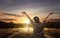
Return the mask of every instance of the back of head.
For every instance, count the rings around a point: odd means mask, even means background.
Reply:
[[[39,17],[36,16],[32,19],[37,23],[39,22]]]

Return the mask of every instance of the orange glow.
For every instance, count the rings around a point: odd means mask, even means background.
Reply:
[[[23,16],[25,17],[18,18],[16,22],[17,23],[30,23],[30,21],[27,17]]]
[[[31,22],[27,19],[26,19],[22,22],[25,23],[29,23]]]
[[[33,33],[33,28],[29,28],[29,32],[28,31],[28,27],[24,27],[26,28],[19,28],[19,31],[24,33]]]

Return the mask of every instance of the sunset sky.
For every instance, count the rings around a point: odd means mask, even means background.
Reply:
[[[14,14],[21,15],[21,12],[26,11],[28,15],[32,18],[35,16],[37,16],[42,19],[46,17],[48,14],[48,13],[52,12],[56,13],[60,13],[60,0],[0,0],[0,13],[5,12],[3,13]],[[26,20],[28,20],[26,16],[21,17],[17,17],[5,15],[5,16],[0,14],[0,19],[3,18],[1,19],[6,19],[7,17],[8,21],[10,19],[12,18],[13,19],[17,19],[16,22],[18,23],[22,23],[20,22],[24,23],[22,22],[26,22]],[[55,14],[50,17],[51,18],[55,18],[55,19],[60,17],[60,14]],[[14,21],[15,21],[16,20],[14,20]],[[23,20],[24,20],[25,21],[23,21]],[[27,22],[28,22],[29,21],[27,21]],[[9,19],[8,19],[8,18],[9,18]]]

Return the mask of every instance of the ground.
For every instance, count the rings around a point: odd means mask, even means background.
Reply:
[[[6,33],[0,33],[0,38],[33,38],[33,33],[24,32],[26,33],[22,32],[21,32],[17,30],[17,31],[10,32]],[[60,38],[60,33],[57,33],[57,31],[50,30],[49,32],[49,30],[45,30],[44,33],[45,37],[48,38]]]

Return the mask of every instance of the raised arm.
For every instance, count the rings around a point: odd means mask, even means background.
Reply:
[[[49,13],[49,14],[45,19],[46,21],[47,18],[53,14],[55,13]]]
[[[42,23],[45,24],[47,19],[50,18],[48,17],[54,14],[55,13],[49,13],[49,15],[44,19]]]
[[[33,23],[34,23],[32,19],[30,18],[26,12],[21,12],[24,14],[25,14],[32,24]]]

